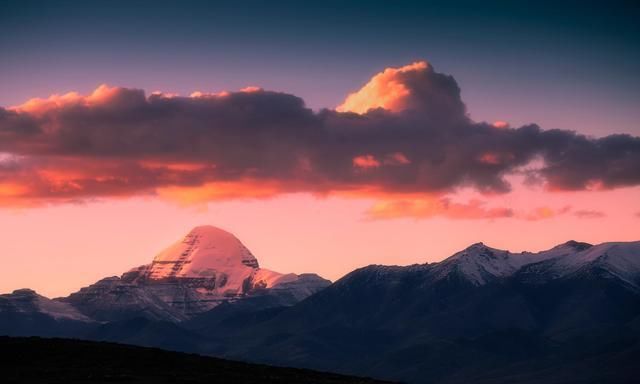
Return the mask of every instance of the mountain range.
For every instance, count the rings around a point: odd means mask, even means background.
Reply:
[[[593,245],[572,240],[545,251],[514,253],[477,243],[440,262],[403,266],[372,265],[353,271],[334,283],[313,274],[282,274],[260,268],[257,260],[235,236],[211,226],[195,227],[187,236],[156,256],[150,264],[135,268],[118,277],[106,278],[67,297],[50,300],[26,288],[0,296],[0,334],[16,336],[32,335],[68,337],[150,346],[275,365],[297,367],[417,383],[633,382],[640,371],[634,358],[640,351],[640,242],[615,242]]]
[[[201,226],[193,229],[183,238],[159,253],[151,263],[134,268],[118,277],[107,277],[58,301],[70,304],[89,317],[101,321],[111,321],[135,317],[142,317],[173,322],[181,322],[226,302],[232,302],[252,297],[265,295],[279,306],[291,305],[328,286],[331,282],[313,274],[284,274],[261,268],[252,253],[232,234],[212,226]]]

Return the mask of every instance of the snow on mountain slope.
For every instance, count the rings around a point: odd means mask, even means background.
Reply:
[[[212,276],[216,270],[237,270],[258,268],[258,261],[244,245],[235,236],[228,232],[210,225],[204,225],[192,229],[184,238],[158,254],[153,260],[149,274],[149,278],[158,279],[172,276],[179,277],[203,277]]]
[[[575,272],[586,267],[596,267],[601,268],[609,272],[613,275],[633,285],[637,286],[640,281],[640,241],[634,242],[615,242],[603,243],[566,256],[558,259],[554,262],[553,269],[558,273],[564,275]]]
[[[436,265],[437,277],[442,278],[455,271],[475,285],[482,285],[494,279],[512,275],[521,268],[528,265],[555,259],[563,259],[575,255],[591,248],[591,244],[569,241],[548,250],[534,253],[530,252],[514,253],[509,251],[492,248],[480,243],[476,243],[444,260]]]
[[[446,276],[453,272],[457,272],[476,285],[483,285],[493,278],[506,276],[512,274],[517,268],[510,252],[491,248],[481,243],[476,243],[444,260],[436,266],[437,272],[437,276],[441,278]]]
[[[474,244],[439,263],[432,264],[436,274],[436,278],[445,278],[451,273],[456,273],[475,285],[483,285],[495,279],[507,277],[526,267],[529,272],[542,273],[541,278],[552,279],[563,277],[582,269],[596,267],[605,270],[630,284],[640,287],[640,242],[614,242],[595,245],[573,241],[569,241],[547,250],[534,253],[530,252],[514,253],[489,247],[481,243]],[[537,265],[544,265],[541,270]]]
[[[68,303],[79,309],[84,314],[99,321],[106,321],[120,320],[132,317],[142,317],[154,320],[163,320],[176,322],[186,319],[185,315],[164,300],[151,290],[147,289],[144,285],[132,284],[117,276],[101,279],[101,280],[72,294],[67,297],[55,300],[64,303]]]
[[[0,312],[6,313],[10,312],[27,314],[36,313],[47,315],[57,320],[70,320],[88,322],[92,320],[81,313],[70,304],[52,300],[38,294],[34,291],[30,289],[18,289],[9,294],[4,294],[0,295]]]
[[[226,286],[239,289],[242,285],[243,281],[247,279],[258,266],[258,262],[248,249],[233,235],[228,232],[212,226],[199,226],[189,232],[184,239],[167,248],[155,257],[148,271],[148,277],[155,280],[172,277],[212,277],[222,271],[226,277]]]
[[[254,287],[263,288],[271,288],[279,284],[283,284],[297,280],[299,277],[298,275],[291,273],[287,274],[283,274],[273,271],[266,269],[261,268],[257,269],[252,277]]]
[[[279,285],[295,282],[300,278],[294,273],[284,274],[259,267],[258,260],[233,234],[212,226],[199,226],[190,231],[184,239],[174,244],[158,254],[150,265],[140,267],[136,270],[143,275],[148,282],[160,282],[164,280],[191,281],[191,285],[205,291],[209,295],[222,294],[227,297],[245,294],[254,289],[269,289]]]
[[[292,278],[288,275],[284,275],[281,279],[277,280],[275,284],[267,288],[268,294],[277,296],[281,298],[281,302],[285,305],[292,305],[302,300],[327,287],[331,284],[328,280],[322,278],[316,274],[306,273],[307,274],[294,275],[296,278]]]

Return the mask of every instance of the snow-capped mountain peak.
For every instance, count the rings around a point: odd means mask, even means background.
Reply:
[[[174,277],[214,277],[219,271],[224,273],[235,282],[240,283],[250,275],[254,269],[259,267],[257,259],[253,255],[235,236],[228,232],[213,226],[198,226],[193,229],[181,240],[161,252],[156,256],[147,272],[147,278],[155,280]]]
[[[476,285],[481,285],[493,278],[498,277],[506,276],[513,273],[516,269],[513,261],[510,252],[489,247],[480,242],[474,244],[444,260],[439,267],[441,276],[446,275],[454,270]]]
[[[434,266],[440,278],[447,276],[453,271],[475,285],[483,285],[495,278],[508,277],[526,266],[544,262],[553,278],[563,277],[584,267],[598,267],[634,285],[640,285],[637,279],[640,273],[640,242],[629,242],[607,243],[597,245],[571,240],[544,251],[515,253],[489,247],[482,243],[475,243]]]
[[[330,282],[315,275],[284,274],[260,268],[257,259],[237,237],[226,231],[210,225],[194,227],[181,239],[156,255],[151,263],[134,268],[126,272],[119,278],[104,279],[63,299],[96,316],[110,316],[125,317],[141,309],[147,317],[154,318],[162,317],[170,321],[180,321],[208,310],[224,302],[239,300],[252,295],[277,295],[283,304],[290,305],[329,285]]]
[[[579,242],[574,240],[570,240],[566,242],[558,245],[548,250],[544,251],[538,252],[538,254],[553,254],[554,256],[558,256],[564,254],[571,254],[583,251],[594,246],[593,245],[585,242]]]
[[[586,267],[595,267],[603,269],[623,280],[633,285],[638,285],[638,278],[640,275],[640,241],[634,242],[610,242],[584,248],[580,251],[557,260],[554,267],[556,270],[564,272],[565,274],[574,272]]]
[[[47,298],[30,289],[18,289],[9,294],[4,294],[0,295],[0,312],[8,312],[28,314],[36,313],[49,316],[54,319],[59,320],[68,320],[88,322],[92,320],[81,313],[71,305],[66,303],[53,300]]]

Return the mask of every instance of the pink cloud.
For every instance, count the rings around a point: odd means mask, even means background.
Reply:
[[[401,152],[396,152],[386,156],[384,160],[384,163],[390,165],[406,165],[411,163],[411,161]]]
[[[354,167],[365,169],[372,168],[376,168],[380,166],[381,164],[374,156],[370,155],[361,155],[353,158],[353,163]]]
[[[510,128],[510,124],[508,122],[499,120],[493,123],[493,127],[500,129]]]
[[[521,215],[526,220],[534,221],[554,218],[558,216],[563,215],[571,211],[571,206],[566,206],[558,208],[554,208],[546,206],[541,206]]]
[[[381,108],[397,112],[407,108],[411,97],[411,90],[401,78],[406,74],[430,70],[430,64],[424,61],[420,61],[398,68],[387,68],[382,72],[376,75],[366,84],[359,90],[349,95],[341,105],[335,109],[340,112],[352,112],[361,114],[365,113],[371,109]]]
[[[502,207],[487,207],[485,203],[478,200],[471,200],[466,203],[458,203],[446,198],[434,198],[419,198],[385,201],[378,202],[365,213],[369,219],[375,219],[413,218],[420,219],[435,217],[444,217],[454,219],[490,219],[512,217],[514,212],[511,209]]]
[[[72,93],[31,100],[14,108],[0,109],[0,205],[43,204],[94,199],[186,194],[185,200],[245,198],[252,195],[262,197],[296,192],[374,196],[389,200],[401,200],[408,195],[435,196],[441,199],[463,188],[470,188],[486,196],[511,192],[510,175],[519,174],[531,163],[539,160],[540,166],[526,171],[528,180],[537,180],[550,191],[599,190],[640,185],[640,138],[624,134],[593,138],[562,130],[543,130],[535,124],[511,128],[500,124],[476,123],[468,116],[457,84],[451,76],[436,72],[429,63],[419,62],[402,67],[386,69],[345,100],[338,110],[311,111],[297,96],[250,87],[238,92],[194,93],[188,97],[155,92],[147,96],[143,90],[102,85],[88,95]],[[396,204],[395,209],[418,217],[426,212],[454,212],[460,205],[445,209],[432,202],[424,206]],[[522,215],[537,219],[559,214],[543,210]],[[463,208],[480,218],[486,208],[472,204]]]

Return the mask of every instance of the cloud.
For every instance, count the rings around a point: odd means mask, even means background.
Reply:
[[[518,213],[514,216],[527,220],[532,221],[542,220],[555,218],[560,216],[569,215],[582,219],[594,219],[606,217],[605,213],[597,210],[583,209],[573,210],[573,207],[567,205],[557,208],[545,206],[538,207],[528,212],[522,213]]]
[[[378,202],[370,209],[366,212],[366,216],[371,219],[417,218],[418,219],[434,217],[443,217],[455,219],[490,219],[512,217],[514,212],[511,209],[502,207],[492,208],[486,207],[485,203],[478,200],[471,200],[466,203],[457,203],[448,198],[419,198],[417,199],[408,199]]]
[[[595,219],[600,218],[606,217],[606,215],[604,212],[595,210],[578,210],[574,212],[573,211],[573,215],[579,218]]]
[[[568,213],[572,210],[570,206],[564,206],[560,208],[554,208],[546,206],[542,206],[534,209],[528,212],[521,214],[521,217],[526,220],[535,221],[549,219],[554,218]]]
[[[536,125],[512,127],[507,124],[475,122],[468,116],[456,81],[450,76],[439,73],[425,61],[398,68],[390,68],[377,75],[360,90],[353,93],[335,110],[311,111],[301,99],[293,95],[249,87],[237,92],[195,93],[187,97],[102,85],[89,95],[71,93],[32,100],[12,108],[0,108],[0,205],[27,205],[142,195],[168,197],[186,202],[255,197],[261,198],[294,192],[396,197],[411,195],[437,199],[425,206],[396,204],[385,211],[406,212],[411,216],[429,215],[433,211],[450,216],[464,216],[463,211],[474,217],[506,215],[505,211],[489,212],[477,202],[459,206],[442,199],[462,188],[470,188],[483,194],[509,193],[508,175],[521,174],[550,190],[610,189],[640,184],[640,138],[626,135],[593,138],[564,130],[544,130]]]
[[[499,120],[493,123],[493,126],[496,128],[509,128],[510,126],[510,124],[508,122]]]
[[[380,167],[381,164],[374,156],[370,155],[361,155],[353,158],[353,163],[354,167],[359,168],[367,169],[368,168],[376,168]]]
[[[592,210],[573,210],[571,206],[567,205],[559,207],[540,206],[529,210],[518,210],[508,207],[492,206],[485,201],[473,198],[466,202],[457,202],[449,197],[439,197],[409,197],[401,199],[385,200],[378,201],[366,213],[366,217],[374,220],[385,219],[408,218],[421,219],[435,217],[442,217],[454,219],[493,219],[510,218],[529,221],[535,221],[551,219],[569,214],[582,219],[602,218],[606,216],[603,212]]]
[[[460,90],[453,77],[436,72],[430,64],[424,61],[420,61],[398,68],[388,68],[375,76],[359,90],[350,94],[341,105],[335,109],[339,112],[351,112],[361,114],[377,109],[382,109],[393,112],[413,111],[429,117],[432,122],[447,123],[451,124],[466,119],[466,108],[460,97]]]

